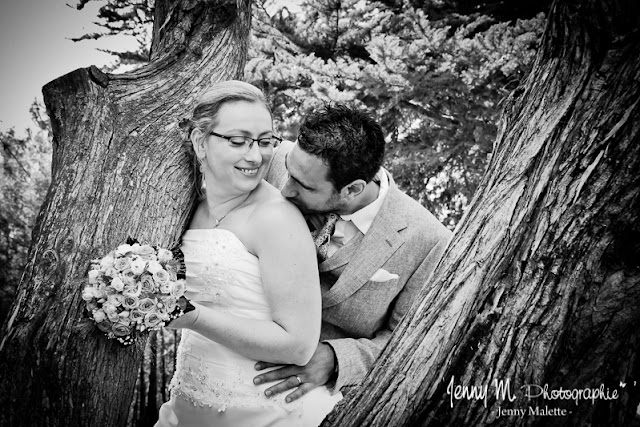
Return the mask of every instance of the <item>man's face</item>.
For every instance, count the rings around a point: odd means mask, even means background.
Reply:
[[[285,163],[289,177],[281,192],[283,196],[292,202],[305,214],[316,213],[340,212],[344,207],[339,193],[328,179],[328,167],[319,157],[307,153],[300,149],[296,143],[290,152],[285,156]]]

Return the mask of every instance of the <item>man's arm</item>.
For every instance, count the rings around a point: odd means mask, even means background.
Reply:
[[[393,331],[410,308],[420,291],[427,283],[449,242],[452,233],[448,232],[443,234],[408,280],[393,306],[389,320],[385,328],[379,331],[373,339],[354,339],[350,338],[326,340],[334,351],[338,364],[338,373],[334,387],[334,391],[346,386],[358,385],[362,381],[377,359],[381,352],[388,342]]]
[[[364,378],[389,340],[392,332],[409,309],[419,291],[424,287],[437,264],[449,241],[451,233],[447,230],[440,238],[408,280],[393,306],[391,315],[387,324],[373,339],[356,339],[348,338],[327,340],[319,343],[316,352],[309,363],[304,366],[291,365],[259,375],[254,380],[255,384],[284,380],[267,389],[268,396],[281,393],[297,387],[295,391],[288,395],[287,399],[296,400],[314,388],[325,384],[334,392],[340,391],[341,387],[359,384]],[[258,371],[274,365],[260,362],[255,365]],[[335,366],[334,359],[338,364],[338,373],[334,374]],[[326,384],[330,380],[335,380],[335,384]]]

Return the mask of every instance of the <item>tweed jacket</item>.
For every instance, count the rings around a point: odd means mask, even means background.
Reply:
[[[390,184],[387,195],[368,232],[348,244],[319,266],[320,274],[342,269],[340,276],[330,288],[322,287],[322,319],[321,340],[331,345],[337,357],[339,372],[333,391],[337,391],[346,386],[354,386],[362,381],[389,340],[392,332],[409,309],[419,291],[425,286],[429,286],[428,281],[449,242],[452,233],[421,205],[398,189],[386,169]],[[286,181],[283,158],[292,145],[287,144],[275,155],[267,179],[281,188]]]

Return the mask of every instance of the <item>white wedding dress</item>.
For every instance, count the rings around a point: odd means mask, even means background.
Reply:
[[[176,369],[171,384],[171,399],[161,406],[157,427],[180,426],[213,426],[256,427],[287,426],[296,427],[317,426],[342,396],[339,392],[332,396],[326,387],[318,387],[292,403],[287,403],[283,400],[292,390],[268,399],[263,391],[274,383],[257,386],[252,381],[259,372],[254,369],[256,360],[244,356],[193,331],[184,329],[178,350]],[[187,271],[187,297],[213,310],[223,310],[231,315],[250,319],[271,320],[271,312],[264,293],[257,257],[249,252],[235,234],[223,229],[188,230],[184,235],[181,248],[184,254]]]

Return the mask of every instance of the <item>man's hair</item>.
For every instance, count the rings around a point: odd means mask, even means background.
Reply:
[[[362,179],[367,183],[372,181],[382,165],[385,151],[385,144],[383,132],[379,124],[364,112],[342,105],[328,105],[319,111],[314,112],[307,116],[300,127],[298,139],[298,146],[306,153],[320,157],[328,166],[329,170],[327,178],[333,183],[336,191],[340,191],[343,187],[357,179]]]

